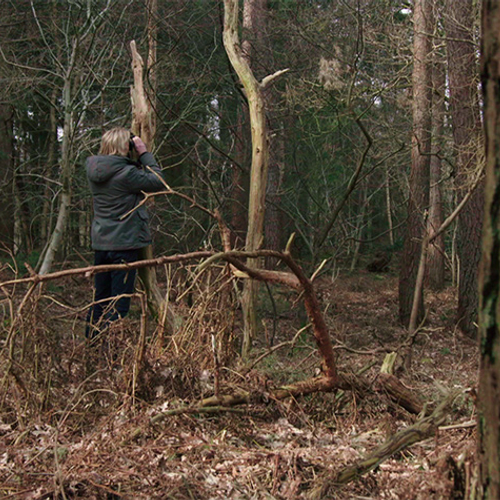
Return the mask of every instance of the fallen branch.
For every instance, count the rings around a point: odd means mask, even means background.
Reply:
[[[52,281],[60,278],[72,276],[85,275],[85,277],[89,277],[101,272],[138,269],[146,267],[163,265],[171,263],[184,262],[197,259],[204,259],[214,254],[210,251],[199,251],[190,253],[170,256],[164,256],[146,260],[123,264],[119,264],[95,266],[88,266],[81,268],[68,269],[42,275],[38,274],[30,275],[29,277],[10,280],[0,283],[0,288],[12,285],[29,283],[33,283],[37,284],[43,282]]]
[[[391,437],[382,445],[376,449],[363,459],[357,463],[342,470],[334,475],[322,479],[319,487],[314,490],[312,498],[324,498],[328,497],[328,490],[335,485],[341,485],[346,484],[358,478],[362,475],[372,470],[396,453],[401,451],[416,443],[434,436],[439,426],[445,419],[447,415],[447,410],[454,398],[454,395],[450,395],[438,406],[430,416],[421,419],[413,425],[401,430]]]
[[[337,386],[330,378],[322,376],[295,383],[295,384],[280,387],[268,393],[258,393],[242,392],[238,394],[214,396],[205,399],[200,402],[199,407],[230,406],[235,406],[240,404],[265,403],[271,400],[282,400],[291,397],[296,397],[322,391],[325,392],[331,392],[336,390]]]
[[[176,262],[184,262],[196,259],[207,259],[198,268],[200,273],[217,260],[224,260],[243,275],[252,279],[280,283],[301,291],[314,334],[319,353],[323,359],[323,376],[276,389],[271,394],[259,395],[255,401],[255,396],[248,393],[232,395],[215,396],[201,402],[200,407],[209,407],[220,406],[225,407],[259,401],[266,402],[269,398],[277,400],[309,394],[315,392],[334,392],[339,389],[353,391],[361,394],[371,390],[387,393],[392,400],[412,413],[419,414],[423,406],[420,400],[394,376],[385,374],[379,375],[378,383],[374,388],[362,377],[349,374],[338,374],[334,352],[328,328],[323,317],[319,302],[311,280],[291,256],[288,245],[284,252],[265,250],[250,252],[231,251],[216,253],[203,251],[171,256],[165,256],[131,263],[100,266],[88,266],[84,268],[72,269],[41,275],[32,272],[29,277],[0,283],[0,288],[6,293],[5,286],[21,283],[38,283],[57,279],[63,277],[79,275],[91,276],[97,273],[112,270],[136,269]],[[243,263],[243,259],[263,257],[268,256],[276,257],[288,266],[291,272],[281,272],[252,268]]]
[[[422,412],[424,406],[418,395],[416,395],[408,388],[394,375],[386,373],[380,373],[378,376],[376,389],[380,392],[386,391],[392,400],[400,406],[404,408],[411,413],[418,414]]]

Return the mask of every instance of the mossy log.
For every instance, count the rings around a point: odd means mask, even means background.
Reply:
[[[401,451],[416,443],[432,437],[436,432],[439,425],[443,423],[448,413],[448,409],[452,401],[454,396],[450,395],[438,406],[430,416],[422,418],[413,425],[399,431],[391,437],[383,444],[357,463],[343,469],[332,476],[322,478],[319,488],[316,488],[313,495],[318,494],[320,498],[324,498],[328,494],[328,490],[336,485],[344,485],[356,479],[362,475],[372,470],[396,453]]]

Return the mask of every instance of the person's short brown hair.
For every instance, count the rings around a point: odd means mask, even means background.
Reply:
[[[117,127],[112,129],[111,129],[104,133],[101,140],[100,153],[102,155],[110,155],[127,156],[129,152],[130,131],[121,127]]]

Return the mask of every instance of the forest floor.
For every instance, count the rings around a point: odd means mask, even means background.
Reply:
[[[474,399],[477,371],[477,344],[454,330],[454,289],[426,294],[427,320],[414,345],[411,372],[396,372],[402,382],[431,405],[443,399],[446,392],[459,391],[446,421],[434,435],[390,457],[371,472],[340,488],[330,481],[336,471],[361,459],[395,432],[415,422],[416,418],[377,391],[358,396],[351,393],[319,393],[292,401],[240,406],[211,413],[186,413],[150,420],[160,413],[191,405],[213,392],[213,371],[208,362],[205,369],[199,353],[187,352],[173,342],[163,351],[149,344],[144,364],[146,375],[133,379],[131,357],[109,363],[88,354],[83,337],[83,309],[74,317],[63,315],[68,305],[80,304],[88,292],[88,282],[72,279],[51,289],[52,298],[32,322],[38,344],[23,340],[25,350],[36,344],[41,362],[32,363],[37,376],[13,369],[14,376],[2,379],[0,407],[0,498],[32,499],[71,498],[106,499],[437,499],[462,498],[474,479],[475,444]],[[397,278],[390,274],[359,273],[330,278],[323,276],[316,285],[334,341],[340,370],[356,372],[365,367],[364,377],[375,381],[385,354],[401,345],[406,332],[397,323]],[[303,332],[293,346],[284,347],[267,356],[248,373],[235,366],[221,370],[220,393],[233,393],[240,389],[260,391],[315,375],[321,364],[309,332]],[[279,290],[274,293],[275,314],[264,296],[262,314],[268,338],[274,336],[274,345],[290,340],[305,322],[293,295]],[[136,347],[139,319],[137,310],[123,327],[120,353]],[[266,351],[265,341],[255,348],[255,356]],[[26,356],[25,367],[33,360]]]

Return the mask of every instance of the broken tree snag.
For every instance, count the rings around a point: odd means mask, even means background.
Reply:
[[[133,133],[141,137],[141,138],[149,149],[152,145],[154,134],[151,117],[152,110],[147,98],[144,86],[143,76],[144,72],[144,63],[142,58],[137,49],[134,39],[130,44],[132,60],[132,67],[134,80],[134,84],[131,88],[132,118],[132,124],[131,128]]]
[[[250,252],[260,249],[263,239],[265,204],[269,157],[269,149],[263,89],[285,71],[276,72],[259,83],[255,77],[250,66],[248,55],[243,52],[239,34],[239,0],[224,0],[224,17],[223,40],[225,49],[231,64],[237,74],[242,85],[248,102],[251,130],[252,152],[248,214],[248,225],[245,249]],[[257,284],[253,281],[244,282],[244,288],[241,300],[243,312],[244,326],[242,349],[242,358],[247,360],[251,347],[251,343],[257,331],[256,303]],[[249,259],[246,264],[251,268],[258,268],[262,267],[257,259]]]
[[[134,84],[131,88],[132,118],[132,124],[131,129],[133,133],[141,138],[150,150],[153,142],[154,134],[151,117],[152,113],[151,106],[147,99],[143,81],[144,65],[143,60],[137,49],[135,41],[131,41],[130,45],[132,58],[132,67],[134,79]],[[154,316],[160,320],[160,328],[170,333],[173,331],[175,320],[166,300],[159,288],[157,281],[155,268],[151,267],[146,267],[139,270],[139,275],[144,285],[147,297],[148,307]],[[153,258],[153,253],[152,246],[150,245],[139,250],[141,260],[148,260]]]

